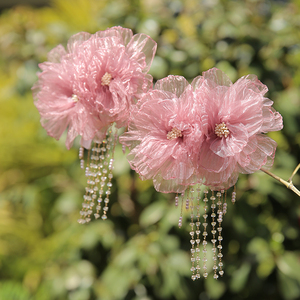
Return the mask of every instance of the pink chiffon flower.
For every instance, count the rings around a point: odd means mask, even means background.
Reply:
[[[141,98],[133,111],[130,119],[128,131],[120,137],[120,142],[129,147],[130,151],[127,158],[132,168],[139,174],[142,179],[152,179],[156,190],[162,192],[183,192],[188,186],[197,183],[197,179],[195,175],[196,170],[194,160],[197,159],[193,155],[201,145],[202,135],[196,118],[192,87],[182,76],[168,76],[168,77],[158,81],[155,86],[154,90],[150,91]]]
[[[265,132],[281,130],[283,126],[281,115],[271,107],[273,102],[264,96],[268,90],[266,86],[259,81],[256,76],[252,75],[245,76],[239,79],[236,83],[232,84],[229,78],[220,70],[213,68],[193,80],[192,85],[195,89],[195,98],[202,110],[197,112],[201,121],[201,128],[203,135],[203,141],[198,153],[197,166],[198,176],[204,178],[204,184],[215,189],[223,189],[232,186],[236,183],[239,173],[243,173],[248,174],[253,173],[263,167],[268,168],[272,166],[276,148],[276,142],[264,134]]]
[[[49,62],[45,62],[39,65],[42,71],[39,75],[39,79],[33,88],[35,104],[41,115],[41,123],[51,137],[59,139],[64,131],[68,130],[66,143],[67,149],[71,147],[76,136],[80,135],[82,139],[82,145],[88,148],[92,140],[101,141],[110,125],[115,122],[117,127],[121,127],[127,125],[132,104],[152,86],[152,77],[147,73],[152,62],[156,49],[156,43],[148,36],[144,34],[138,34],[134,35],[130,29],[119,27],[113,27],[104,31],[97,32],[93,35],[83,32],[72,36],[68,42],[67,51],[60,45],[53,49],[48,56]]]

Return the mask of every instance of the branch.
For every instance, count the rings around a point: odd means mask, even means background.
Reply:
[[[261,168],[261,172],[262,171],[269,175],[278,181],[283,184],[289,189],[291,190],[300,197],[300,191],[293,185],[292,180],[292,179],[297,172],[300,168],[300,164],[297,165],[299,166],[297,166],[288,180],[289,181],[286,181],[278,176],[263,168]]]

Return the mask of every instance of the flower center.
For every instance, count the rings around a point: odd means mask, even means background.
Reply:
[[[223,122],[219,124],[215,124],[215,133],[218,137],[222,138],[223,137],[227,138],[230,133],[230,132],[225,123]]]
[[[77,103],[79,100],[77,95],[73,94],[72,97],[73,102]]]
[[[182,137],[182,134],[180,130],[175,127],[173,128],[172,129],[172,130],[168,132],[167,137],[168,140],[172,140],[178,138],[178,137]]]
[[[109,86],[110,82],[111,82],[112,76],[110,73],[106,72],[103,76],[101,80],[101,85],[103,86],[107,85],[105,86]]]

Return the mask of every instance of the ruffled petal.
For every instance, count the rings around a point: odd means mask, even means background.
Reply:
[[[232,156],[228,157],[221,157],[210,150],[210,144],[207,142],[203,142],[202,146],[200,149],[199,153],[198,164],[199,168],[201,168],[205,169],[210,172],[213,172],[218,173],[223,171],[227,168],[228,168],[229,164],[233,163],[235,164],[234,158]]]
[[[167,180],[162,177],[161,173],[159,173],[154,177],[153,182],[155,188],[158,192],[169,193],[181,193],[185,191],[188,186],[192,186],[196,184],[201,184],[202,182],[202,178],[198,177],[194,174],[187,178],[183,179],[176,178]]]
[[[203,183],[207,186],[213,187],[217,187],[220,189],[224,188],[228,188],[236,183],[238,177],[238,173],[234,171],[236,170],[236,164],[235,160],[231,157],[231,161],[225,169],[219,172],[214,172],[201,168],[198,171],[198,176],[200,176],[205,179]]]
[[[277,144],[274,140],[269,137],[262,134],[260,134],[256,136],[257,140],[257,147],[268,156],[272,156],[276,150]]]
[[[201,87],[205,80],[203,76],[199,76],[195,77],[191,83],[191,85],[195,91],[196,90],[199,89]]]
[[[187,188],[187,186],[185,185],[180,184],[179,180],[174,179],[170,180],[166,180],[164,179],[159,175],[157,175],[153,180],[153,184],[155,189],[159,192],[166,193],[183,193]]]
[[[240,85],[241,80],[242,82],[247,81],[251,83],[248,86],[248,88],[252,90],[256,93],[261,93],[259,94],[263,95],[268,92],[268,87],[259,80],[258,79],[256,75],[252,74],[241,77],[239,80],[238,79],[235,83],[235,84]]]
[[[237,161],[240,166],[242,167],[246,166],[251,162],[251,158],[248,156],[252,153],[256,151],[257,145],[257,140],[256,136],[251,136],[253,137],[250,137],[247,144],[239,154]]]
[[[58,46],[54,48],[48,53],[47,57],[49,62],[58,63],[60,63],[63,56],[67,55],[67,53],[65,49],[62,45],[58,45]]]
[[[144,34],[140,33],[133,36],[133,37],[126,47],[129,57],[140,65],[144,73],[148,72],[152,63],[157,47],[157,45],[155,41],[148,36]]]
[[[42,126],[46,130],[48,135],[58,140],[66,129],[69,123],[69,120],[66,118],[53,118],[50,120],[43,117],[42,116],[40,121]]]
[[[104,31],[104,35],[105,34],[109,31],[117,31],[120,35],[122,37],[123,43],[125,46],[131,41],[133,34],[131,29],[120,27],[122,26],[116,26]]]
[[[214,133],[215,128],[215,124],[218,124],[222,122],[222,116],[220,112],[224,101],[224,97],[229,87],[224,86],[214,87],[210,86],[210,82],[205,81],[199,89],[195,90],[194,95],[195,101],[198,107],[198,112],[196,112],[201,120],[201,127],[203,132],[207,137]]]
[[[69,41],[68,39],[67,48],[68,52],[71,53],[75,52],[80,45],[85,41],[89,39],[92,35],[90,33],[84,32],[80,32],[70,37]]]
[[[215,85],[215,87],[220,86],[225,86],[229,87],[233,84],[232,83],[228,76],[222,71],[216,68],[212,68],[212,69],[202,73],[202,77],[203,76],[205,80],[212,81]]]
[[[257,147],[255,151],[248,155],[250,159],[249,165],[245,166],[240,166],[240,172],[242,173],[249,174],[253,173],[257,171],[263,166],[267,164],[268,167],[271,167],[273,163],[274,158],[277,145],[275,141],[268,137],[261,134],[260,134],[256,136],[257,142]]]
[[[227,102],[226,104],[227,110],[222,113],[224,122],[230,121],[230,123],[243,124],[247,130],[249,135],[250,136],[259,132],[263,121],[262,114],[262,109],[263,93],[257,91],[260,91],[256,87],[252,81],[242,78],[233,85],[228,92]]]
[[[194,171],[194,167],[189,157],[189,155],[181,145],[178,142],[173,149],[173,153],[169,153],[170,157],[161,167],[160,173],[161,173],[163,179],[167,180],[172,179],[179,179],[181,182],[188,179],[193,175]]]
[[[144,134],[140,131],[139,131],[134,122],[130,122],[132,123],[129,123],[128,131],[124,132],[119,138],[119,142],[129,148],[130,150],[134,148],[139,145],[144,137]]]
[[[214,152],[217,155],[221,157],[235,156],[237,154],[241,152],[246,145],[248,141],[248,135],[247,131],[242,124],[237,125],[227,124],[227,128],[229,129],[230,133],[228,137],[227,138],[223,137],[221,138],[217,137],[211,142],[210,146],[210,150]]]
[[[263,123],[261,129],[261,131],[265,133],[271,131],[277,131],[282,129],[283,127],[283,123],[282,116],[273,108],[269,106],[271,105],[267,105],[263,107]]]
[[[131,166],[142,178],[147,179],[152,179],[160,171],[161,167],[168,159],[172,159],[171,154],[174,150],[175,144],[177,143],[171,143],[167,141],[159,140],[150,136],[146,136],[140,144],[140,145],[135,148],[131,150],[127,157]]]
[[[107,29],[103,31],[99,31],[94,34],[93,37],[95,37],[97,39],[108,38],[115,37],[120,39],[122,45],[126,46],[130,41],[131,40],[133,35],[132,30],[127,28],[123,28],[119,26],[115,26]]]
[[[153,131],[154,134],[160,133],[166,136],[168,131],[172,129],[169,124],[169,120],[174,118],[177,114],[177,104],[178,100],[175,98],[173,98],[173,94],[164,91],[154,90],[144,95],[137,105],[138,105],[140,109],[139,113],[131,118],[136,125],[139,129],[145,132],[149,132]]]
[[[166,91],[170,92],[174,94],[179,98],[183,93],[189,84],[187,80],[184,77],[180,76],[169,75],[168,77],[162,79],[157,81],[155,85],[155,89],[160,90]]]

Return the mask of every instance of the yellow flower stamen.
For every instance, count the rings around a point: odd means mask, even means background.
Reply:
[[[218,137],[222,138],[223,137],[227,138],[230,133],[230,132],[227,127],[225,123],[223,122],[219,124],[215,124],[215,133]]]
[[[172,140],[178,138],[178,137],[182,137],[182,134],[180,130],[175,127],[173,128],[172,129],[172,130],[168,132],[167,137],[168,140]]]
[[[107,85],[105,86],[109,86],[110,82],[111,82],[112,76],[110,73],[106,72],[103,76],[101,80],[101,85],[103,86]]]

